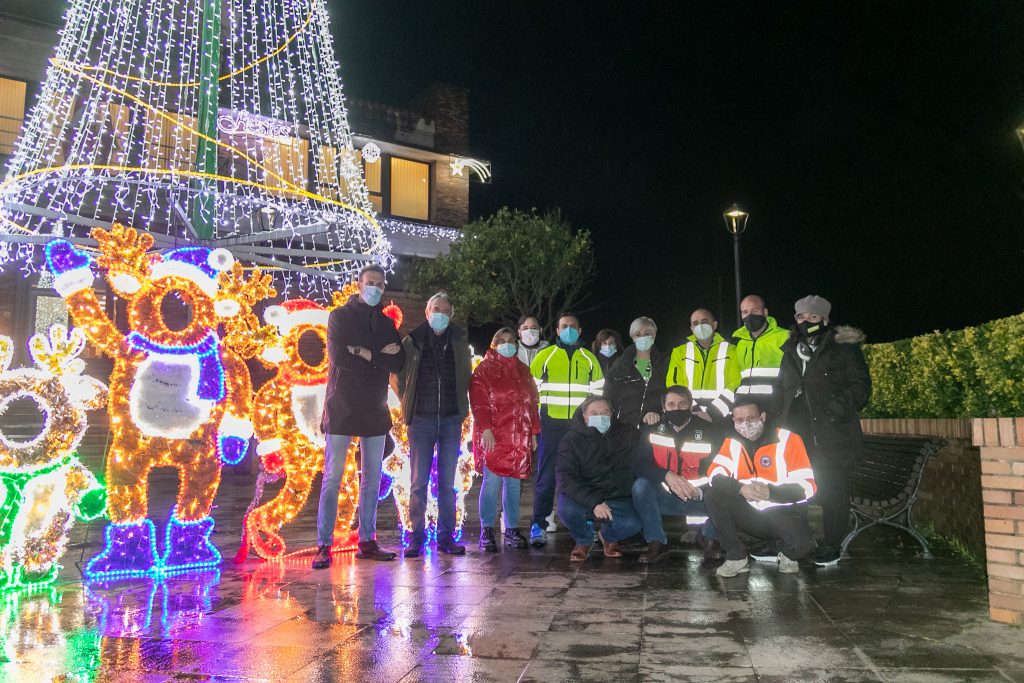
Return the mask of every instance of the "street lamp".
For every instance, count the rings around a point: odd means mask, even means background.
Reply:
[[[741,209],[738,205],[734,204],[723,213],[727,229],[733,236],[737,316],[737,324],[742,324],[742,316],[740,310],[741,296],[740,255],[739,247],[740,243],[740,235],[745,229],[749,214]]]

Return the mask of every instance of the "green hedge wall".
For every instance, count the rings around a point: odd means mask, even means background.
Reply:
[[[957,331],[937,332],[895,342],[865,345],[864,349],[873,382],[873,395],[863,417],[924,418],[956,418],[1024,415],[1024,314]]]

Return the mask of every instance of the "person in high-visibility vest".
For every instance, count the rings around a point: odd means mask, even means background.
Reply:
[[[729,417],[736,390],[740,383],[740,371],[735,359],[735,348],[717,332],[718,322],[708,309],[697,309],[690,316],[691,335],[685,343],[673,349],[667,371],[666,386],[679,385],[688,387],[697,406],[715,420],[723,421]]]
[[[782,407],[780,387],[780,368],[783,355],[782,347],[789,338],[789,331],[778,326],[776,320],[771,316],[763,298],[758,295],[748,295],[740,303],[742,326],[734,332],[732,342],[735,347],[736,366],[740,377],[740,383],[735,392],[737,396],[756,397],[772,417],[777,417]]]
[[[547,517],[553,512],[555,487],[555,467],[559,443],[569,430],[570,422],[578,406],[591,394],[602,394],[605,381],[599,360],[579,343],[582,329],[577,315],[567,313],[560,316],[556,329],[557,337],[556,343],[539,351],[531,363],[530,371],[538,387],[541,418],[541,430],[538,454],[530,542],[535,547],[543,547],[547,541]]]
[[[708,471],[712,486],[704,495],[704,502],[727,559],[716,572],[719,576],[732,577],[749,570],[747,547],[739,536],[740,532],[767,542],[774,542],[779,549],[778,560],[780,573],[798,573],[798,561],[812,554],[816,546],[807,518],[807,501],[817,492],[814,475],[803,440],[798,434],[770,424],[768,414],[756,399],[740,397],[732,412],[734,431],[723,442]]]

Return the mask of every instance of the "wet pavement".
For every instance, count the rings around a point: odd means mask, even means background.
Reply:
[[[58,583],[46,591],[12,593],[0,598],[0,681],[167,681],[539,681],[1024,681],[1024,630],[989,622],[984,577],[968,563],[939,548],[936,561],[915,559],[912,545],[882,531],[856,542],[852,560],[828,569],[804,568],[799,575],[780,575],[772,565],[753,564],[749,575],[724,580],[701,568],[699,551],[678,544],[668,560],[647,568],[630,556],[611,561],[595,550],[584,564],[569,564],[570,539],[562,530],[545,549],[484,554],[472,544],[465,558],[435,555],[383,564],[359,561],[350,554],[337,555],[331,570],[312,571],[307,557],[266,564],[252,556],[246,563],[159,580],[141,579],[83,586],[77,565],[97,551],[101,524],[77,530]],[[218,499],[216,543],[227,559],[237,551],[239,523],[252,491],[252,477],[227,474]],[[300,519],[282,531],[292,549],[314,542],[314,500]],[[397,545],[393,502],[381,501],[380,538],[384,545]],[[153,475],[154,500],[171,499],[174,481]],[[470,496],[469,520],[474,524],[477,482]],[[670,536],[678,539],[683,528],[672,525]]]

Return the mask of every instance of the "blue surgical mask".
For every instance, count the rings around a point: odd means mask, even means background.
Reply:
[[[587,418],[587,425],[598,430],[602,434],[606,433],[610,428],[611,424],[611,415],[592,415]]]
[[[616,353],[617,349],[614,344],[610,344],[606,345],[602,345],[600,349],[600,353],[604,356],[608,358],[612,357]]]
[[[506,358],[510,358],[516,355],[517,351],[517,346],[514,344],[508,343],[505,343],[497,345],[496,350],[500,355]]]
[[[653,346],[654,340],[654,336],[643,336],[635,339],[634,342],[638,351],[643,352],[649,351]]]
[[[360,296],[364,302],[370,306],[376,306],[380,301],[384,292],[384,288],[380,288],[370,285],[365,285]]]
[[[578,329],[570,327],[567,327],[559,332],[559,338],[565,345],[574,345],[579,339],[580,333]]]
[[[437,311],[430,313],[429,324],[434,331],[441,332],[445,331],[448,327],[450,322],[450,317],[443,313]]]

